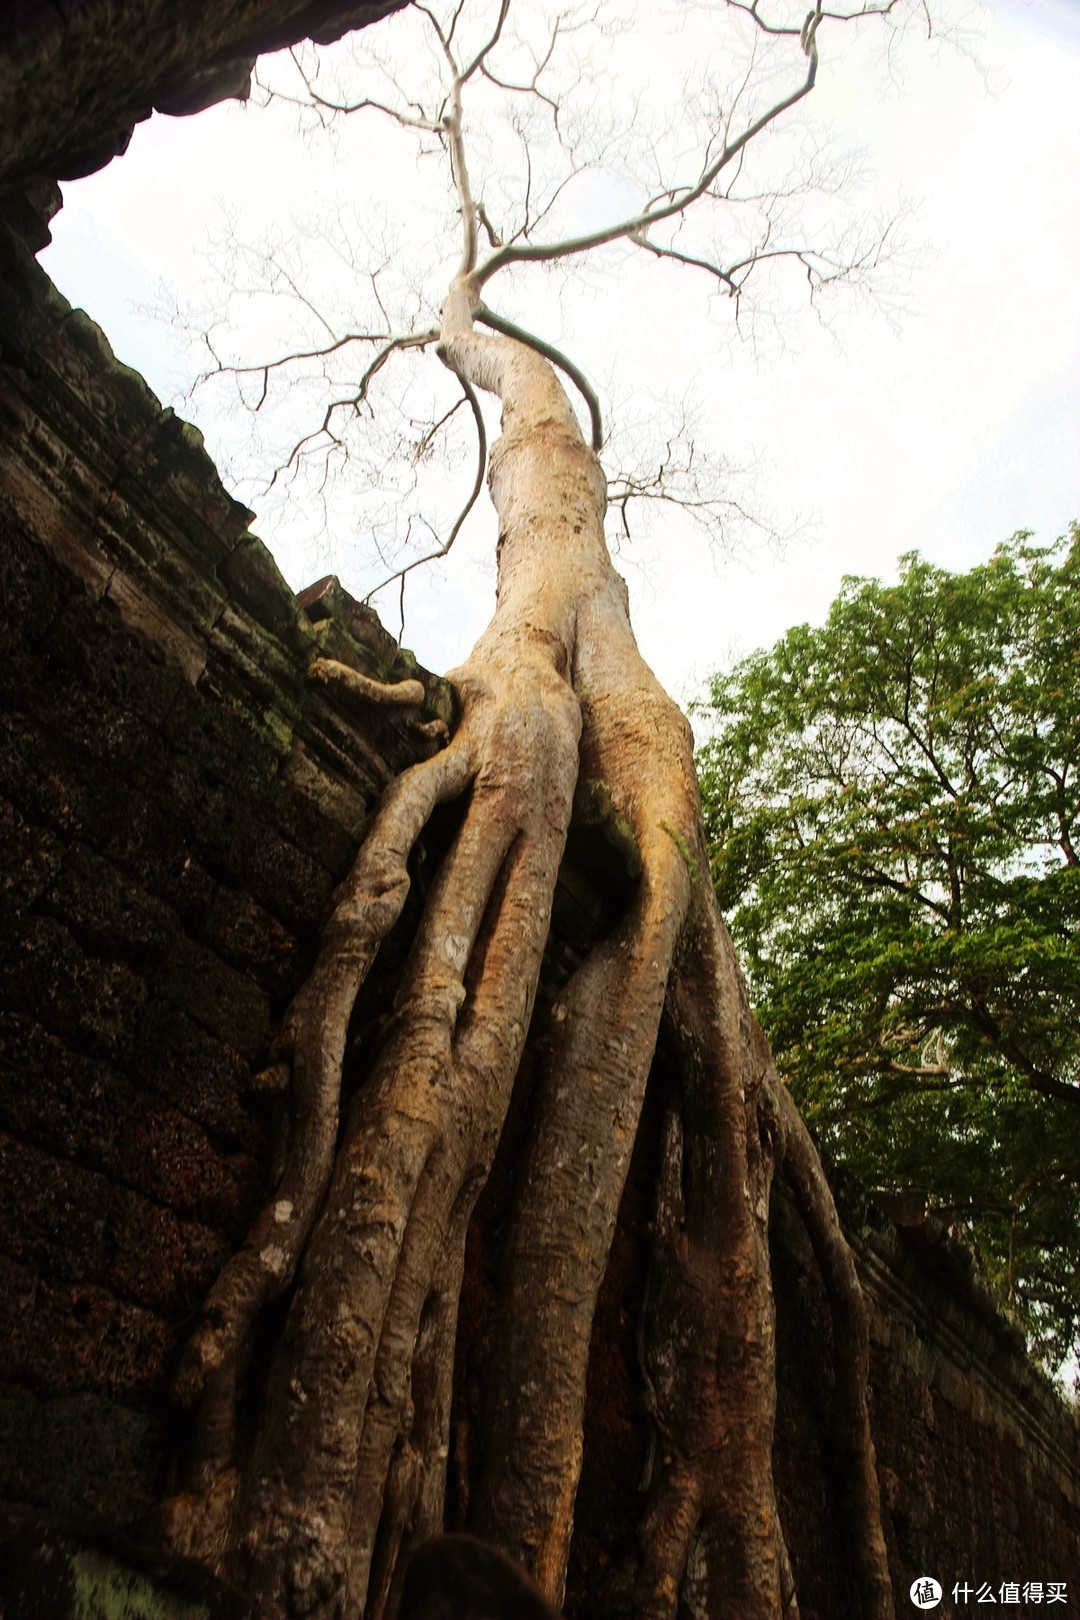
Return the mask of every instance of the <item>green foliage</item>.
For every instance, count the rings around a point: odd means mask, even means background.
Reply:
[[[823,629],[802,627],[713,681],[699,712],[713,723],[698,763],[716,883],[780,1066],[827,1152],[873,1185],[926,1188],[933,1206],[967,1222],[983,1262],[1025,1324],[1035,1350],[1053,1363],[1075,1346],[1080,1117],[1080,880],[1077,787],[1080,759],[1080,528],[1041,550],[1020,533],[967,575],[949,574],[911,553],[903,558],[899,585],[848,577]]]

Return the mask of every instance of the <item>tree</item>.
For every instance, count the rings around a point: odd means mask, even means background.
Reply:
[[[395,441],[417,467],[463,404],[479,434],[478,493],[485,463],[499,523],[497,607],[490,626],[452,678],[462,713],[451,738],[389,787],[325,929],[319,959],[278,1033],[266,1082],[289,1087],[292,1128],[267,1206],[211,1291],[182,1358],[175,1389],[198,1413],[186,1484],[164,1507],[169,1540],[243,1584],[261,1614],[382,1614],[395,1605],[407,1551],[442,1527],[455,1337],[467,1231],[520,1074],[527,1125],[507,1229],[470,1529],[514,1554],[552,1601],[562,1598],[582,1454],[582,1417],[593,1315],[661,1027],[672,1070],[656,1196],[652,1276],[639,1330],[649,1419],[657,1444],[641,1523],[633,1605],[640,1616],[673,1615],[690,1556],[703,1607],[715,1617],[795,1614],[793,1582],[770,1471],[776,1373],[767,1235],[770,1181],[782,1168],[810,1232],[836,1315],[837,1432],[865,1615],[893,1614],[866,1400],[867,1322],[856,1274],[816,1152],[757,1026],[711,886],[688,724],[642,660],[630,628],[626,590],[607,553],[598,399],[577,367],[484,302],[494,277],[611,248],[680,262],[746,304],[753,279],[789,267],[816,293],[880,256],[882,233],[844,257],[795,235],[785,195],[756,186],[753,151],[815,87],[820,37],[857,17],[901,15],[901,2],[764,18],[758,1],[726,0],[713,20],[735,19],[750,45],[750,62],[725,104],[706,86],[692,150],[660,132],[641,158],[633,208],[606,223],[548,236],[569,183],[588,169],[591,110],[574,126],[562,94],[581,71],[554,68],[563,43],[597,19],[558,17],[531,46],[529,12],[515,36],[506,0],[495,13],[413,7],[409,62],[439,63],[435,87],[407,88],[383,61],[384,88],[328,89],[311,56],[296,56],[297,99],[315,119],[378,113],[447,163],[460,255],[433,314],[415,289],[390,306],[382,271],[369,276],[372,325],[317,307],[275,243],[261,260],[322,337],[256,363],[220,356],[220,334],[207,328],[215,375],[231,377],[256,414],[275,390],[331,381],[313,426],[281,459],[282,476],[348,464],[378,381],[399,358],[437,351],[451,388],[419,422],[400,398]],[[538,994],[556,884],[570,828],[594,828],[619,855],[626,901],[570,972]],[[342,1061],[357,993],[383,941],[403,917],[424,829],[441,815],[454,829],[428,886],[392,1008],[353,1097],[341,1108]],[[470,183],[468,97],[493,92],[521,106],[522,185],[495,221],[496,176],[478,194]],[[281,1295],[289,1305],[264,1384],[237,1415],[260,1315]],[[671,476],[694,460],[670,454],[655,473],[616,481],[615,499],[672,495]],[[564,173],[539,176],[530,146],[537,118],[547,121]],[[501,401],[501,436],[487,457],[478,389]],[[593,432],[587,445],[554,368],[584,393]],[[715,224],[729,218],[749,236],[724,257]],[[365,698],[417,702],[419,693],[364,683]],[[350,683],[351,672],[320,658],[311,676]]]
[[[780,1068],[829,1154],[880,1187],[923,1189],[932,1208],[968,1223],[984,1265],[1024,1321],[1035,1349],[1054,1365],[1075,1346],[1077,1310],[1073,1262],[1078,1236],[1080,1065],[1080,877],[1077,850],[1080,679],[1075,642],[1080,530],[1044,549],[1021,533],[966,575],[953,575],[909,554],[894,587],[849,577],[821,630],[803,626],[713,681],[705,711],[715,729],[699,758],[714,876]]]

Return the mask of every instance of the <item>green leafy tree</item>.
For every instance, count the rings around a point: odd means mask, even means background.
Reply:
[[[704,713],[714,729],[699,758],[716,887],[751,978],[751,990],[782,1071],[829,1154],[875,1185],[926,1190],[930,1207],[967,1223],[985,1267],[1022,1318],[1036,1353],[1057,1361],[1075,1344],[1080,1117],[1080,883],[1077,786],[1080,763],[1080,528],[1045,549],[1021,532],[968,574],[952,574],[908,553],[897,586],[848,577],[822,629],[802,626],[713,680]]]

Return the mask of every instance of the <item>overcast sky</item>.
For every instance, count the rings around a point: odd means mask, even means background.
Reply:
[[[1075,0],[994,0],[985,10],[979,72],[962,54],[930,48],[906,51],[903,86],[890,88],[853,58],[824,62],[812,111],[846,142],[864,145],[877,177],[864,205],[892,207],[901,191],[917,206],[908,233],[931,249],[913,275],[901,319],[837,304],[832,335],[808,317],[788,325],[785,350],[756,358],[739,344],[708,348],[696,325],[708,288],[664,282],[659,293],[631,277],[623,306],[610,285],[590,285],[569,299],[557,334],[594,374],[614,349],[633,361],[615,388],[639,405],[688,376],[716,444],[740,463],[758,457],[754,498],[805,522],[809,534],[778,558],[762,547],[733,562],[718,558],[676,523],[660,523],[621,556],[641,648],[667,686],[685,701],[710,669],[805,620],[821,621],[844,572],[893,577],[898,553],[915,548],[951,569],[967,569],[1020,526],[1051,540],[1080,512],[1078,365],[1080,214],[1080,7]],[[176,403],[192,366],[169,327],[138,310],[153,301],[161,279],[196,297],[203,271],[195,249],[225,203],[257,222],[309,201],[323,181],[281,117],[228,103],[187,120],[156,117],[137,129],[127,154],[91,178],[63,185],[65,202],[42,262],[64,294],[101,324],[119,357],[142,372],[164,402]],[[405,640],[430,667],[444,670],[464,656],[491,611],[494,520],[487,499],[448,563],[408,590]],[[249,488],[239,490],[294,588],[332,569],[359,595],[375,581],[355,546],[316,541],[295,512],[279,529]],[[178,408],[203,428],[212,453],[228,461],[230,418],[196,399]],[[393,621],[393,601],[378,604]]]

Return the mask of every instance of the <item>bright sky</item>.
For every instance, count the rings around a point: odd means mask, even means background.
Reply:
[[[915,548],[947,567],[967,569],[1020,526],[1049,541],[1080,512],[1078,357],[1080,214],[1080,7],[1075,0],[987,0],[979,52],[983,73],[955,52],[925,47],[905,51],[905,83],[892,90],[851,56],[825,60],[810,110],[833,125],[842,142],[864,145],[877,177],[863,199],[869,212],[905,193],[918,209],[909,232],[932,247],[913,275],[899,326],[867,308],[835,306],[833,336],[807,314],[786,328],[787,349],[755,359],[744,345],[709,347],[707,327],[729,310],[692,271],[644,283],[639,273],[568,295],[554,336],[595,376],[618,354],[617,392],[645,410],[651,393],[696,384],[698,407],[718,446],[738,462],[759,458],[755,487],[735,494],[806,520],[811,533],[778,558],[761,548],[733,561],[711,555],[701,541],[666,519],[621,556],[641,648],[669,689],[685,701],[712,668],[777,637],[794,622],[822,620],[844,572],[893,577],[898,553]],[[326,175],[298,145],[287,119],[229,103],[184,121],[157,116],[137,129],[127,155],[93,177],[63,186],[65,202],[42,262],[64,294],[101,324],[118,355],[203,429],[212,454],[228,463],[234,422],[199,401],[177,403],[193,365],[167,324],[142,313],[163,278],[195,298],[204,272],[194,250],[226,201],[245,228],[311,204]],[[450,560],[408,590],[405,638],[425,664],[440,671],[460,660],[485,624],[492,605],[494,518],[485,496]],[[377,579],[353,545],[316,543],[301,513],[278,525],[249,488],[238,490],[294,588],[332,570],[358,595]],[[663,47],[654,36],[639,43],[647,76]],[[380,129],[368,124],[368,158],[379,155]],[[396,631],[395,598],[377,604]],[[467,488],[471,471],[459,467],[453,476]]]

